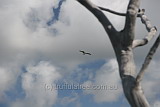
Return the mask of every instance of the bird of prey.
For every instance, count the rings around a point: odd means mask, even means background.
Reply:
[[[78,51],[84,54],[82,55],[87,55],[85,54],[90,55],[92,54],[87,52],[86,52],[82,50]]]

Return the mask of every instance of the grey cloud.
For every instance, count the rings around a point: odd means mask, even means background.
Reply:
[[[51,26],[47,26],[46,24],[52,17],[52,7],[56,7],[58,4],[57,0],[48,0],[44,1],[40,0],[11,0],[2,0],[0,3],[0,16],[4,16],[0,18],[0,58],[0,64],[13,68],[7,63],[16,63],[19,69],[22,65],[25,65],[42,60],[47,60],[51,61],[55,65],[65,66],[69,68],[76,68],[78,64],[99,59],[108,59],[114,57],[113,49],[107,36],[103,28],[95,17],[82,6],[74,0],[67,0],[62,6],[60,15],[59,20],[55,24]],[[154,1],[146,0],[148,1],[142,1],[142,7],[146,8],[147,14],[149,18],[153,23],[159,30],[160,27],[158,23],[160,18],[157,11],[159,8],[159,1],[155,0],[155,3],[151,3]],[[93,0],[93,2],[99,4],[97,5],[105,6],[118,11],[123,12],[125,11],[128,0],[124,1],[116,0],[112,1],[106,0],[99,1],[97,0]],[[124,19],[110,14],[105,12],[105,13],[109,18],[113,22],[117,29],[123,28],[124,23]],[[7,90],[11,86],[7,85],[6,81],[12,81],[7,79],[13,76],[7,71],[0,71],[6,77],[3,82],[0,82],[6,88],[1,91]],[[139,59],[148,51],[149,47],[145,47],[145,49],[140,48],[135,50],[137,54],[136,55],[136,59]],[[142,35],[138,37],[140,38],[146,34],[144,28],[137,23],[137,35]],[[84,56],[77,52],[81,49],[94,53],[92,56]],[[57,29],[58,32],[56,36],[53,34],[52,29]],[[111,100],[103,97],[99,102]],[[158,55],[160,51],[158,51],[155,58],[159,59]],[[31,79],[33,73],[29,73]],[[113,100],[118,97],[113,96]],[[20,100],[18,104],[22,104]],[[105,72],[106,76],[109,74]],[[100,76],[101,78],[101,74],[96,74]],[[109,75],[115,74],[114,72]],[[33,19],[35,18],[38,22]],[[107,67],[103,69],[108,69]],[[97,98],[99,96],[97,93]],[[17,75],[21,75],[14,73]]]

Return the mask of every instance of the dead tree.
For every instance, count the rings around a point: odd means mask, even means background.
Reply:
[[[135,63],[134,59],[133,50],[137,47],[146,45],[155,35],[157,31],[156,27],[152,26],[151,23],[145,14],[144,15],[145,10],[139,8],[140,6],[140,0],[130,0],[127,9],[126,13],[120,13],[101,7],[97,6],[88,0],[77,0],[80,4],[87,8],[99,21],[102,25],[108,35],[114,50],[117,61],[118,62],[119,70],[120,77],[122,81],[123,90],[126,97],[129,103],[132,107],[149,107],[149,104],[144,94],[141,84],[142,79],[145,72],[157,48],[160,43],[160,34],[157,39],[151,48],[147,56],[146,57],[141,69],[138,74],[136,72]],[[114,14],[126,17],[125,21],[125,25],[123,29],[121,31],[117,31],[107,17],[107,16],[104,15],[103,11],[107,11]],[[135,40],[135,29],[136,19],[140,18],[142,22],[145,26],[148,32],[148,33],[146,37],[140,40]]]

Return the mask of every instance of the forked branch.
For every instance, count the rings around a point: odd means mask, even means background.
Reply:
[[[149,20],[145,14],[144,16],[144,9],[140,10],[143,12],[139,12],[142,14],[139,14],[139,18],[140,17],[142,22],[145,26],[148,32],[147,36],[144,38],[140,40],[134,40],[133,43],[132,48],[133,48],[145,45],[154,37],[157,31],[156,27],[154,26],[152,26],[151,22]]]
[[[95,5],[88,0],[76,0],[83,5],[85,7],[93,14],[94,14],[94,15],[99,21],[102,25],[107,33],[112,43],[113,44],[114,44],[117,38],[118,37],[115,37],[117,32],[113,25],[112,24],[109,20],[101,10],[102,9],[98,8],[99,7]]]
[[[148,67],[153,57],[153,56],[155,53],[157,49],[160,44],[160,33],[157,39],[151,48],[147,56],[146,57],[141,69],[139,73],[136,78],[136,82],[139,83],[141,82],[139,81],[141,81],[143,77],[145,72],[146,72],[146,70]]]

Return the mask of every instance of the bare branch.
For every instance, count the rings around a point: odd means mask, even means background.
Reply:
[[[145,72],[146,72],[146,70],[148,67],[153,57],[153,56],[155,53],[157,49],[160,44],[160,33],[157,39],[151,48],[147,56],[146,57],[141,69],[136,78],[136,82],[139,84],[143,77]]]
[[[125,43],[123,45],[127,46],[131,46],[134,39],[135,33],[135,26],[137,14],[139,9],[140,1],[141,0],[130,0],[127,10],[126,18],[124,30],[125,35],[123,37],[123,41],[121,42]]]
[[[100,6],[97,6],[102,10],[110,13],[121,16],[125,16],[126,18],[127,14],[126,13],[122,13],[111,10]],[[141,17],[139,16],[144,13],[141,13],[145,11],[144,9],[140,10],[140,8],[137,14],[137,17]]]
[[[146,27],[147,31],[149,32],[147,36],[141,40],[134,40],[133,43],[132,48],[134,48],[140,46],[146,45],[155,35],[157,31],[156,27],[154,26],[152,26],[151,22],[149,20],[145,14],[144,16],[144,10],[143,8],[141,13],[143,14],[139,14],[139,18],[140,17],[142,22]]]
[[[126,13],[120,13],[106,8],[98,6],[100,9],[111,13],[117,15],[122,16],[126,16]]]
[[[116,29],[114,27],[110,21],[109,20],[99,8],[88,0],[76,0],[83,5],[85,7],[93,14],[95,15],[95,16],[100,22],[104,28],[108,35],[111,41],[112,45],[117,44],[117,39],[118,41],[117,37],[118,38]]]
[[[133,41],[132,48],[137,48],[135,47],[143,46],[148,43],[148,41],[145,37],[144,39],[138,39]]]
[[[140,40],[134,40],[133,43],[132,48],[133,48],[146,45],[155,35],[157,31],[155,27],[151,28],[151,29],[147,36],[144,38]]]

